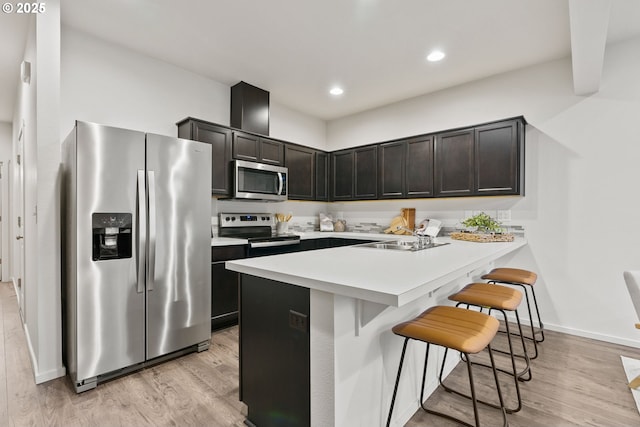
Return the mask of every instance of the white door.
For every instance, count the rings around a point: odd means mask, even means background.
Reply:
[[[24,301],[25,295],[24,272],[24,176],[24,153],[25,125],[23,124],[19,134],[16,157],[16,165],[15,169],[16,175],[16,188],[15,195],[16,195],[14,228],[15,232],[15,264],[14,284],[16,291],[22,321],[26,322],[25,304]]]

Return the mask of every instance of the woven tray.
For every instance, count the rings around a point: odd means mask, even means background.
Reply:
[[[514,240],[514,234],[483,234],[471,233],[457,232],[453,232],[449,235],[452,239],[484,243],[485,242],[510,242]]]

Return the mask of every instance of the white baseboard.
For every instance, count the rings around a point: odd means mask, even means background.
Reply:
[[[622,345],[635,348],[640,348],[640,340],[634,340],[603,334],[591,332],[579,329],[570,328],[544,322],[544,328],[550,330],[580,337],[593,339],[609,343]],[[521,313],[520,319],[525,335],[530,335],[529,327],[530,323],[528,316],[523,316]],[[515,317],[512,313],[508,313],[507,317],[510,323],[515,323],[516,321]],[[502,321],[502,316],[498,313],[497,318]],[[537,322],[534,321],[534,326],[537,327]]]
[[[38,369],[37,360],[33,347],[31,338],[28,329],[24,323],[22,324],[25,335],[29,352],[30,359],[33,371],[34,376],[34,380],[36,384],[40,384],[56,378],[62,377],[66,375],[66,370],[64,366],[62,366],[42,372]]]
[[[590,332],[578,329],[559,326],[557,325],[544,323],[545,329],[547,329],[576,336],[593,339],[600,341],[627,346],[629,347],[640,348],[640,341],[636,340],[632,340],[620,337]]]

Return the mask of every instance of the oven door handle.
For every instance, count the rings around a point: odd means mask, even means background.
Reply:
[[[300,241],[298,240],[285,240],[281,241],[277,241],[259,242],[250,243],[250,248],[260,248],[271,247],[282,246],[295,245],[300,243]]]

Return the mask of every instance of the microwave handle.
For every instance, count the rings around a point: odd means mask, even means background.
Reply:
[[[282,172],[278,172],[277,174],[278,178],[278,189],[277,193],[278,195],[282,195],[284,183],[283,174]]]

